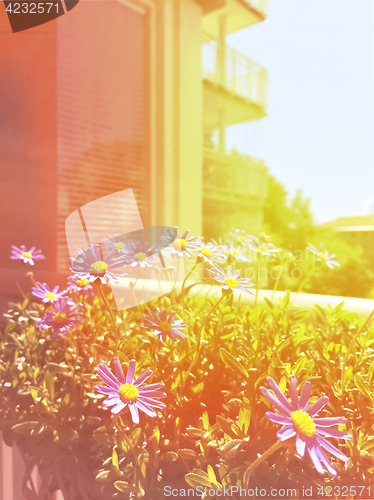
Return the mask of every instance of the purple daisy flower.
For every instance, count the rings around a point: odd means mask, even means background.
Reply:
[[[146,267],[152,267],[152,265],[160,262],[158,255],[154,253],[154,249],[149,249],[145,243],[138,241],[130,242],[126,250],[124,250],[124,255],[126,255],[127,263],[134,267],[138,265],[143,268]]]
[[[121,254],[125,252],[125,248],[126,248],[128,244],[123,241],[125,236],[116,234],[113,238],[110,234],[108,238],[103,241],[103,243],[109,246],[109,248],[115,250],[116,252]]]
[[[66,335],[67,333],[67,329],[75,330],[76,324],[84,322],[78,317],[83,315],[83,313],[76,310],[83,304],[77,304],[72,307],[71,299],[64,297],[53,303],[54,311],[48,310],[40,321],[35,325],[42,331],[49,328],[53,328],[53,338],[58,338],[59,332]]]
[[[251,242],[246,245],[252,250],[259,253],[260,255],[265,256],[276,256],[276,253],[281,252],[281,248],[276,248],[273,243],[268,243],[262,240],[260,240],[254,236],[252,236]]]
[[[23,245],[19,248],[13,245],[11,246],[12,250],[12,254],[10,258],[13,259],[19,259],[23,261],[23,263],[29,263],[30,265],[34,265],[34,261],[45,259],[45,257],[41,252],[41,250],[35,250],[36,247],[32,247],[31,249],[27,251],[25,246]]]
[[[43,303],[51,302],[52,303],[62,298],[67,292],[67,290],[63,290],[60,292],[58,292],[59,288],[59,286],[57,286],[51,291],[46,283],[40,284],[42,283],[37,282],[37,287],[33,287],[32,290],[32,294],[42,299]]]
[[[170,255],[171,259],[177,256],[181,258],[185,255],[189,258],[191,258],[191,252],[197,251],[201,248],[202,244],[201,238],[196,236],[188,239],[189,231],[188,229],[182,236],[181,238],[178,238],[171,242],[171,238],[164,236],[160,238],[165,244],[170,245],[171,243],[172,249]],[[174,229],[178,230],[177,225]]]
[[[118,358],[114,358],[114,364],[115,376],[106,365],[100,362],[97,373],[107,386],[95,385],[95,390],[110,397],[103,402],[103,406],[108,407],[113,406],[111,412],[116,415],[126,408],[129,408],[133,423],[139,424],[139,409],[151,417],[157,417],[156,413],[151,407],[155,407],[161,409],[167,407],[164,403],[157,401],[151,398],[162,398],[168,396],[163,392],[159,390],[164,387],[164,383],[156,383],[141,387],[144,382],[153,374],[152,370],[148,370],[139,377],[134,380],[134,375],[137,362],[133,359],[129,362],[127,374],[125,378],[121,364]]]
[[[77,293],[83,292],[88,295],[93,293],[93,288],[88,278],[83,279],[77,274],[75,275],[69,276],[68,281],[68,291],[73,292],[71,291],[79,292]]]
[[[266,379],[274,394],[264,387],[259,387],[262,393],[280,413],[266,412],[266,418],[284,427],[276,434],[280,441],[285,441],[296,436],[296,451],[303,458],[306,448],[316,469],[320,474],[324,474],[324,467],[333,475],[337,474],[324,450],[325,450],[346,463],[349,459],[341,451],[324,438],[325,436],[348,440],[353,439],[351,435],[345,432],[328,428],[335,425],[346,424],[346,419],[342,417],[314,418],[317,414],[329,401],[328,396],[322,396],[307,409],[312,385],[309,381],[305,382],[300,397],[298,395],[296,377],[292,375],[290,384],[291,402],[287,399],[275,381],[270,376]]]
[[[249,278],[239,278],[240,272],[237,270],[233,275],[232,271],[232,267],[228,266],[226,273],[222,270],[220,266],[213,264],[212,268],[213,269],[209,270],[211,276],[218,282],[222,284],[222,293],[230,293],[232,292],[245,295],[249,295],[253,293],[246,289],[255,285],[250,282]]]
[[[148,309],[150,317],[143,317],[149,324],[141,325],[142,327],[150,330],[154,329],[153,335],[157,335],[160,334],[161,340],[165,341],[168,336],[174,343],[178,339],[187,338],[189,336],[179,331],[179,329],[184,328],[188,328],[188,326],[182,324],[184,320],[173,321],[175,316],[176,316],[176,312],[173,312],[169,317],[166,311],[161,312],[160,308],[157,308],[157,315]]]
[[[333,268],[335,266],[340,266],[338,262],[335,259],[336,255],[335,254],[331,254],[326,250],[324,250],[322,245],[320,245],[320,249],[319,251],[311,244],[310,243],[307,249],[307,250],[311,251],[317,258],[317,261],[322,261],[326,263],[326,264],[329,268]]]
[[[87,253],[80,249],[77,250],[79,256],[75,259],[70,258],[70,261],[73,266],[70,270],[75,273],[79,274],[81,280],[89,279],[90,284],[98,278],[99,278],[103,284],[106,284],[109,279],[117,280],[115,276],[125,276],[126,274],[117,272],[118,268],[126,264],[127,258],[124,256],[113,258],[116,252],[114,249],[107,255],[103,257],[100,244],[94,246],[90,244]]]

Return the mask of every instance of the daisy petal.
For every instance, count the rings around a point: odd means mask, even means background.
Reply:
[[[316,425],[317,433],[324,436],[330,437],[334,437],[340,439],[344,439],[349,440],[353,439],[351,435],[345,432],[333,429],[324,428],[318,426],[320,425]]]
[[[157,415],[157,413],[151,408],[145,405],[138,400],[136,404],[139,409],[148,415],[152,417],[156,417]]]
[[[282,404],[273,394],[271,394],[269,390],[264,387],[260,387],[260,389],[264,396],[272,403],[274,407],[284,415],[289,416],[291,415],[290,409]]]
[[[113,406],[113,405],[118,403],[120,400],[119,396],[117,394],[116,396],[112,396],[108,398],[102,403],[105,407],[109,406]]]
[[[300,457],[303,457],[305,453],[306,443],[299,435],[297,435],[296,442],[296,448],[297,452]]]
[[[336,470],[334,469],[330,461],[326,455],[322,448],[318,448],[318,451],[317,451],[319,458],[322,463],[326,468],[332,475],[336,476],[337,474]]]
[[[136,362],[133,358],[129,363],[126,378],[126,383],[132,384],[136,366]]]
[[[341,460],[345,462],[346,462],[350,459],[337,448],[324,438],[321,436],[317,435],[316,438],[317,442],[325,449],[330,453]]]
[[[105,386],[95,385],[94,388],[97,392],[99,392],[103,394],[110,395],[115,396],[113,395],[118,395],[118,391],[115,389]]]
[[[99,369],[110,379],[112,383],[111,385],[113,386],[118,387],[121,385],[118,380],[106,365],[102,363],[99,364]]]
[[[346,422],[346,418],[344,417],[329,417],[325,418],[315,418],[313,419],[316,425],[320,427],[329,427],[334,425],[338,425],[345,424]]]
[[[99,369],[96,370],[97,373],[104,382],[110,387],[117,390],[119,389],[120,385],[117,381],[117,383],[112,382],[112,378],[110,378],[105,374],[103,370]]]
[[[267,377],[266,379],[270,387],[283,405],[290,410],[291,410],[291,406],[288,400],[277,384],[271,377]]]
[[[148,370],[145,372],[133,382],[136,387],[138,387],[148,379],[153,373],[153,371],[152,370]],[[150,387],[150,384],[149,386],[146,387]]]
[[[291,374],[290,387],[292,406],[292,410],[295,411],[299,409],[299,403],[297,387],[297,380],[295,376]]]
[[[133,422],[133,423],[138,424],[139,422],[139,414],[138,409],[136,405],[136,403],[131,403],[133,404],[129,404],[129,407],[131,415]]]
[[[114,364],[114,366],[115,374],[118,380],[121,384],[125,384],[125,379],[122,367],[119,359],[116,357],[113,362]]]
[[[139,395],[137,399],[141,401],[144,405],[144,403],[150,406],[156,407],[162,409],[166,407],[165,403],[157,401],[145,396]]]
[[[119,401],[116,406],[111,409],[113,410],[111,410],[113,414],[117,414],[124,409],[127,405],[128,404],[122,401]]]
[[[302,389],[299,402],[299,407],[305,411],[308,405],[311,391],[311,383],[308,381],[306,381]]]
[[[277,436],[280,441],[284,441],[296,435],[296,432],[292,424],[283,428],[279,431],[278,430]]]
[[[269,411],[265,413],[266,417],[273,422],[277,423],[284,426],[287,425],[291,425],[292,423],[289,417],[286,417]]]
[[[314,444],[313,446],[309,447],[308,445],[307,449],[311,459],[316,469],[320,474],[324,474],[324,469],[321,463],[318,455],[317,448]]]
[[[329,399],[327,396],[321,396],[308,410],[307,408],[307,413],[312,417],[315,415],[328,403]]]

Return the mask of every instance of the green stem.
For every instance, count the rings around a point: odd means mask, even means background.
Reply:
[[[256,326],[257,346],[256,351],[258,352],[260,351],[261,343],[261,338],[259,326],[258,315],[258,306],[257,308],[258,300],[259,287],[260,271],[260,256],[257,264],[256,275],[257,273],[256,280],[256,292],[254,310],[255,308],[256,322]]]
[[[235,320],[234,331],[236,330],[237,322],[237,320],[239,316],[240,307],[241,293],[238,298],[237,314],[236,315]]]
[[[188,273],[183,282],[182,287],[181,293],[182,301],[182,306],[184,303],[184,294],[185,284],[190,275],[191,275],[196,268],[198,264],[197,259],[196,261],[190,272]]]
[[[113,313],[111,309],[103,291],[102,285],[101,281],[97,286],[98,286],[101,296],[106,306],[107,310],[108,310],[113,324],[115,333],[115,355],[117,358],[119,340],[119,336],[117,324]]]
[[[357,340],[360,335],[366,328],[370,322],[374,315],[374,309],[369,315],[368,317],[362,326],[357,332],[356,334],[353,338],[345,354],[342,367],[341,385],[341,389],[342,393],[343,394],[345,386],[345,373],[348,359],[349,355],[353,348]]]
[[[156,356],[156,348],[159,343],[160,339],[160,336],[157,336],[157,339],[155,341],[152,352],[153,366],[152,371],[153,369],[153,373],[155,373],[157,361]]]
[[[213,313],[217,308],[224,298],[228,296],[223,294],[222,295],[215,305],[212,308],[206,316],[201,324],[197,334],[197,342],[196,340],[197,346],[195,354],[195,355],[188,369],[188,371],[190,374],[192,369],[196,363],[198,356],[200,348],[201,334],[202,330],[206,323],[208,319]]]
[[[277,441],[274,445],[265,452],[252,463],[246,470],[243,477],[243,483],[245,487],[248,487],[249,481],[250,476],[258,465],[261,463],[268,457],[281,447],[285,445],[285,442],[279,441]]]
[[[315,258],[313,261],[313,264],[309,271],[297,290],[295,295],[293,299],[290,304],[290,306],[293,304],[296,299],[298,295],[309,279],[312,274],[313,274],[315,267]]]
[[[277,290],[281,276],[282,274],[280,268],[279,270],[279,274],[274,285],[273,291],[272,293],[271,302],[273,302],[275,293],[276,289]]]

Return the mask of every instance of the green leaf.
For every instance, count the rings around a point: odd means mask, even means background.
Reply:
[[[36,429],[39,424],[39,422],[35,421],[31,421],[27,422],[22,422],[11,427],[12,431],[18,434],[27,434],[31,435],[35,429]]]
[[[247,371],[241,363],[233,356],[227,351],[223,348],[220,348],[219,352],[222,360],[227,366],[233,369],[233,370],[247,378],[249,376]]]
[[[38,389],[34,387],[28,386],[27,389],[31,394],[35,402],[37,402],[38,396],[39,398],[39,393]]]
[[[161,460],[163,460],[169,462],[173,462],[177,460],[178,458],[178,454],[172,451],[168,451],[161,456]]]
[[[131,434],[131,437],[134,444],[137,445],[139,438],[141,434],[141,428],[139,427],[135,429],[134,429]]]
[[[5,332],[4,333],[6,334],[11,332],[15,326],[16,324],[16,322],[12,320],[10,320],[7,324],[5,328]]]
[[[198,486],[202,486],[211,487],[211,482],[209,479],[208,475],[202,471],[199,471],[200,473],[203,472],[204,476],[195,472],[186,474],[185,479],[188,484],[194,488]]]
[[[232,426],[232,422],[228,420],[227,420],[219,415],[217,415],[216,419],[219,426],[222,431],[226,434],[233,439],[235,439],[239,436],[233,431]]]
[[[204,387],[204,383],[202,382],[198,384],[194,387],[191,387],[192,392],[196,395],[197,394],[202,391]]]
[[[240,408],[239,415],[239,426],[242,431],[246,433],[248,432],[248,430],[250,423],[251,415],[251,411],[250,409],[243,406],[243,407]]]
[[[130,485],[129,484],[128,482],[124,481],[117,481],[114,483],[114,487],[118,490],[122,492],[131,491],[135,491],[134,487]]]
[[[202,416],[203,426],[206,431],[209,429],[209,417],[207,412],[205,411]]]
[[[186,459],[193,459],[196,457],[196,453],[194,450],[188,449],[180,449],[179,452],[178,451],[180,457]]]
[[[108,475],[110,471],[107,470],[99,472],[96,476],[96,481],[101,482],[106,482]]]
[[[115,449],[113,449],[112,456],[112,463],[114,467],[118,469],[118,457],[117,453]]]
[[[372,398],[369,386],[361,376],[357,374],[355,374],[354,377],[354,381],[359,391],[366,397],[371,400],[372,400]]]
[[[54,379],[52,375],[49,371],[46,371],[44,375],[44,384],[51,399],[54,400]]]

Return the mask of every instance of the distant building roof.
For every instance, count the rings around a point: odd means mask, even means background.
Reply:
[[[365,216],[358,216],[342,217],[338,219],[325,223],[320,226],[323,229],[331,229],[335,231],[344,232],[349,232],[358,231],[363,232],[370,231],[374,231],[374,215],[369,215]]]

